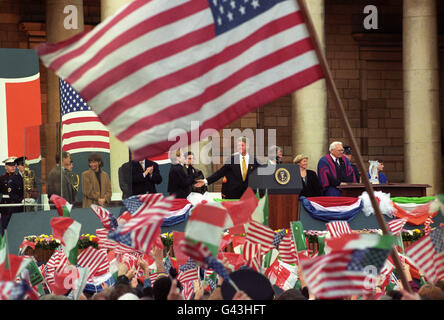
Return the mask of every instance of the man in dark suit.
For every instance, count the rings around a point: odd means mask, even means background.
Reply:
[[[344,156],[349,160],[354,172],[357,184],[358,183],[360,183],[360,174],[358,169],[356,165],[351,163],[352,154],[352,150],[350,146],[344,146]]]
[[[244,137],[240,137],[237,141],[237,150],[238,152],[232,155],[221,168],[212,175],[206,179],[200,180],[193,186],[198,187],[211,184],[223,178],[222,191],[222,198],[227,199],[240,199],[241,197],[248,187],[248,178],[251,172],[255,170],[260,165],[256,158],[248,154],[249,144],[248,139]]]
[[[185,163],[185,158],[183,153],[180,149],[170,153],[171,165],[169,174],[168,187],[167,191],[168,191],[170,195],[173,195],[177,198],[186,198],[190,194],[192,190],[192,186],[194,182],[197,177],[197,171],[188,170],[184,165]]]
[[[154,185],[162,183],[162,178],[160,174],[159,165],[155,162],[147,159],[140,161],[131,160],[132,186],[132,195],[135,195],[149,193],[157,193],[156,186]]]
[[[189,151],[190,152],[187,152],[184,166],[186,174],[187,176],[191,175],[196,179],[204,179],[204,176],[201,170],[198,169],[193,166],[194,162],[194,156],[193,152]],[[194,192],[203,194],[208,190],[207,186],[203,186],[199,188],[197,188],[193,186],[191,186],[191,192]]]
[[[130,160],[122,165],[118,171],[119,181],[119,185],[123,193],[122,196],[122,200],[134,195],[150,193],[157,193],[156,184],[162,184],[162,177],[160,174],[159,166],[156,162],[146,159],[141,161],[131,160],[133,154],[129,153]]]

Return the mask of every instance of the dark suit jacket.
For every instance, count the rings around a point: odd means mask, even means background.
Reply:
[[[193,174],[187,175],[183,166],[179,164],[173,164],[170,168],[168,186],[167,192],[168,191],[170,195],[175,195],[176,198],[187,198],[191,191],[192,186],[193,185],[197,175]]]
[[[122,199],[126,199],[132,195],[132,188],[131,183],[132,179],[131,174],[131,161],[130,161],[123,164],[122,165],[118,170],[119,185],[121,190],[122,190]]]
[[[161,183],[162,179],[159,168],[157,163],[149,160],[145,160],[145,168],[149,166],[154,166],[153,174],[150,176],[143,177],[144,170],[140,165],[138,161],[129,161],[123,164],[118,170],[119,182],[120,189],[122,190],[122,200],[134,195],[149,193],[157,193],[155,185]]]
[[[186,175],[193,175],[195,179],[204,179],[204,175],[203,175],[202,171],[199,170],[192,166],[189,166],[187,169],[185,165],[185,171]],[[203,194],[208,190],[207,186],[204,185],[204,186],[197,188],[192,185],[191,188],[191,192],[194,192]]]
[[[322,191],[316,172],[315,172],[311,170],[307,170],[307,177],[306,175],[307,180],[306,182],[301,178],[303,187],[300,193],[300,196],[311,197],[323,196],[322,195]]]
[[[241,165],[239,162],[239,155],[234,153],[222,167],[207,179],[208,184],[212,184],[221,178],[224,178],[222,186],[222,198],[231,199],[239,199],[241,197],[248,187],[248,178],[251,172],[255,170],[260,164],[257,160],[250,155],[249,158],[249,162],[247,166],[248,169],[247,174],[245,181],[242,180]]]

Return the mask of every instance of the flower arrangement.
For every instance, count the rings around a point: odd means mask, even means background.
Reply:
[[[56,239],[51,235],[49,235],[43,234],[38,236],[36,235],[26,236],[24,240],[35,243],[35,248],[38,249],[54,250],[60,245],[60,241]]]
[[[169,233],[165,233],[161,234],[161,239],[164,246],[164,247],[168,247],[173,246],[173,233],[171,232]]]
[[[24,240],[35,243],[35,249],[54,250],[62,243],[57,239],[56,239],[51,235],[42,234],[37,236],[38,235],[25,236]],[[78,244],[78,248],[83,249],[87,248],[91,246],[98,249],[98,239],[95,235],[83,234],[79,236]]]
[[[402,237],[403,241],[415,241],[419,239],[423,236],[424,236],[424,230],[415,229],[413,230],[403,230],[401,234],[402,234]]]
[[[90,247],[90,246],[96,248],[94,249],[98,249],[98,244],[99,240],[98,239],[95,235],[83,234],[81,235],[80,236],[78,242],[78,249],[84,249]]]
[[[326,235],[327,233],[327,231],[309,230],[304,230],[304,233],[305,237],[309,243],[317,243],[318,241],[318,237],[321,237]]]

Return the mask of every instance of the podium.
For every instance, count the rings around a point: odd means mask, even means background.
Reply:
[[[373,184],[372,187],[375,191],[380,191],[385,193],[389,193],[391,197],[425,197],[427,194],[426,189],[432,187],[427,184],[418,184],[396,183],[389,183],[387,184]],[[337,187],[341,190],[341,196],[355,197],[359,197],[366,189],[364,184],[349,184]]]
[[[299,165],[295,164],[281,164],[275,165],[260,166],[249,175],[249,187],[256,191],[258,189],[261,196],[268,190],[269,216],[269,227],[274,230],[284,228],[289,228],[291,221],[299,220],[299,194],[302,189],[302,184]]]

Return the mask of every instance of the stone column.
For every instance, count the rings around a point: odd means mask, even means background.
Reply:
[[[328,150],[327,90],[325,80],[321,79],[299,90],[292,94],[292,157],[302,153],[309,156],[309,169],[316,170],[318,161]],[[306,2],[310,14],[312,19],[323,50],[325,50],[324,11],[324,0],[311,0]]]
[[[84,30],[83,0],[46,0],[46,32],[47,42],[53,43],[65,40]],[[60,126],[60,107],[59,84],[58,78],[53,71],[47,69],[47,122],[45,130],[46,140],[46,151],[44,155],[46,159],[46,174],[55,166],[55,156],[57,152],[61,153]]]
[[[120,200],[122,193],[119,184],[118,174],[118,170],[121,165],[129,160],[129,150],[127,146],[122,142],[115,137],[111,132],[110,135],[110,175],[112,191],[113,195],[111,200]],[[102,21],[113,14],[124,5],[128,4],[132,0],[101,0],[101,19]]]
[[[404,109],[404,132],[405,136],[404,147],[405,182],[420,184],[424,183],[429,184],[433,187],[428,189],[428,196],[441,191],[442,187],[440,122],[439,99],[438,56],[437,33],[437,16],[435,0],[403,0],[403,79],[404,93],[403,97]]]

